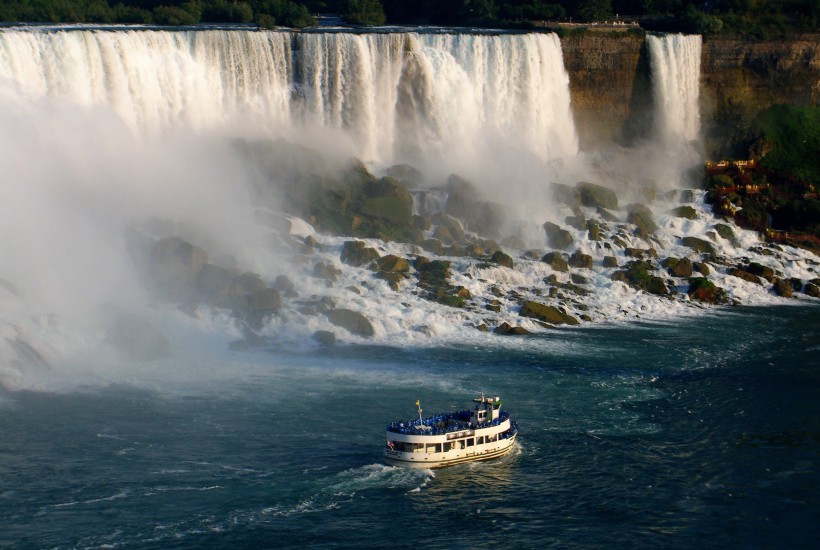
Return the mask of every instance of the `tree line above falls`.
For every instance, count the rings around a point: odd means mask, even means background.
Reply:
[[[175,26],[205,23],[252,23],[265,28],[280,26],[299,28],[317,25],[315,13],[337,13],[347,22],[354,25],[415,24],[491,27],[530,28],[533,21],[593,22],[629,19],[650,30],[689,32],[705,34],[716,33],[740,34],[758,38],[772,38],[793,31],[817,31],[820,0],[612,0],[377,0],[5,0],[0,7],[0,21],[11,22],[154,24]]]

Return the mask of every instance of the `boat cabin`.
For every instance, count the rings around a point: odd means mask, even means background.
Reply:
[[[470,419],[470,423],[473,428],[493,421],[499,418],[501,403],[500,397],[485,397],[482,392],[481,397],[472,399],[476,404],[475,408],[471,411]]]

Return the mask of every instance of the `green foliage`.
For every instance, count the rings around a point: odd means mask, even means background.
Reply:
[[[382,4],[377,0],[346,0],[343,4],[341,13],[343,18],[350,23],[358,25],[382,25],[385,21],[385,14]]]
[[[792,175],[816,184],[820,182],[820,122],[820,106],[799,107],[788,105],[775,105],[759,115],[753,126],[753,131],[769,143],[771,149],[760,162],[767,168],[776,172]]]
[[[246,1],[226,0],[203,0],[201,22],[228,23],[247,23],[252,21],[255,16],[251,7]]]
[[[590,22],[611,19],[613,14],[611,0],[580,0],[577,5],[575,12],[577,18],[581,20]]]

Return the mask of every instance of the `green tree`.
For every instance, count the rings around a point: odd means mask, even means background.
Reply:
[[[385,14],[382,4],[377,0],[347,0],[344,4],[341,15],[347,21],[354,24],[363,25],[382,25],[385,21]]]
[[[601,21],[612,17],[612,11],[611,0],[582,0],[577,4],[576,16],[583,21]]]

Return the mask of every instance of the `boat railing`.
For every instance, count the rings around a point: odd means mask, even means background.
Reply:
[[[473,426],[470,423],[471,410],[464,410],[451,413],[444,413],[421,419],[414,419],[401,422],[393,422],[387,426],[387,432],[411,435],[441,435],[470,429],[483,428],[497,426],[509,418],[509,412],[502,410],[499,414],[499,418]]]

